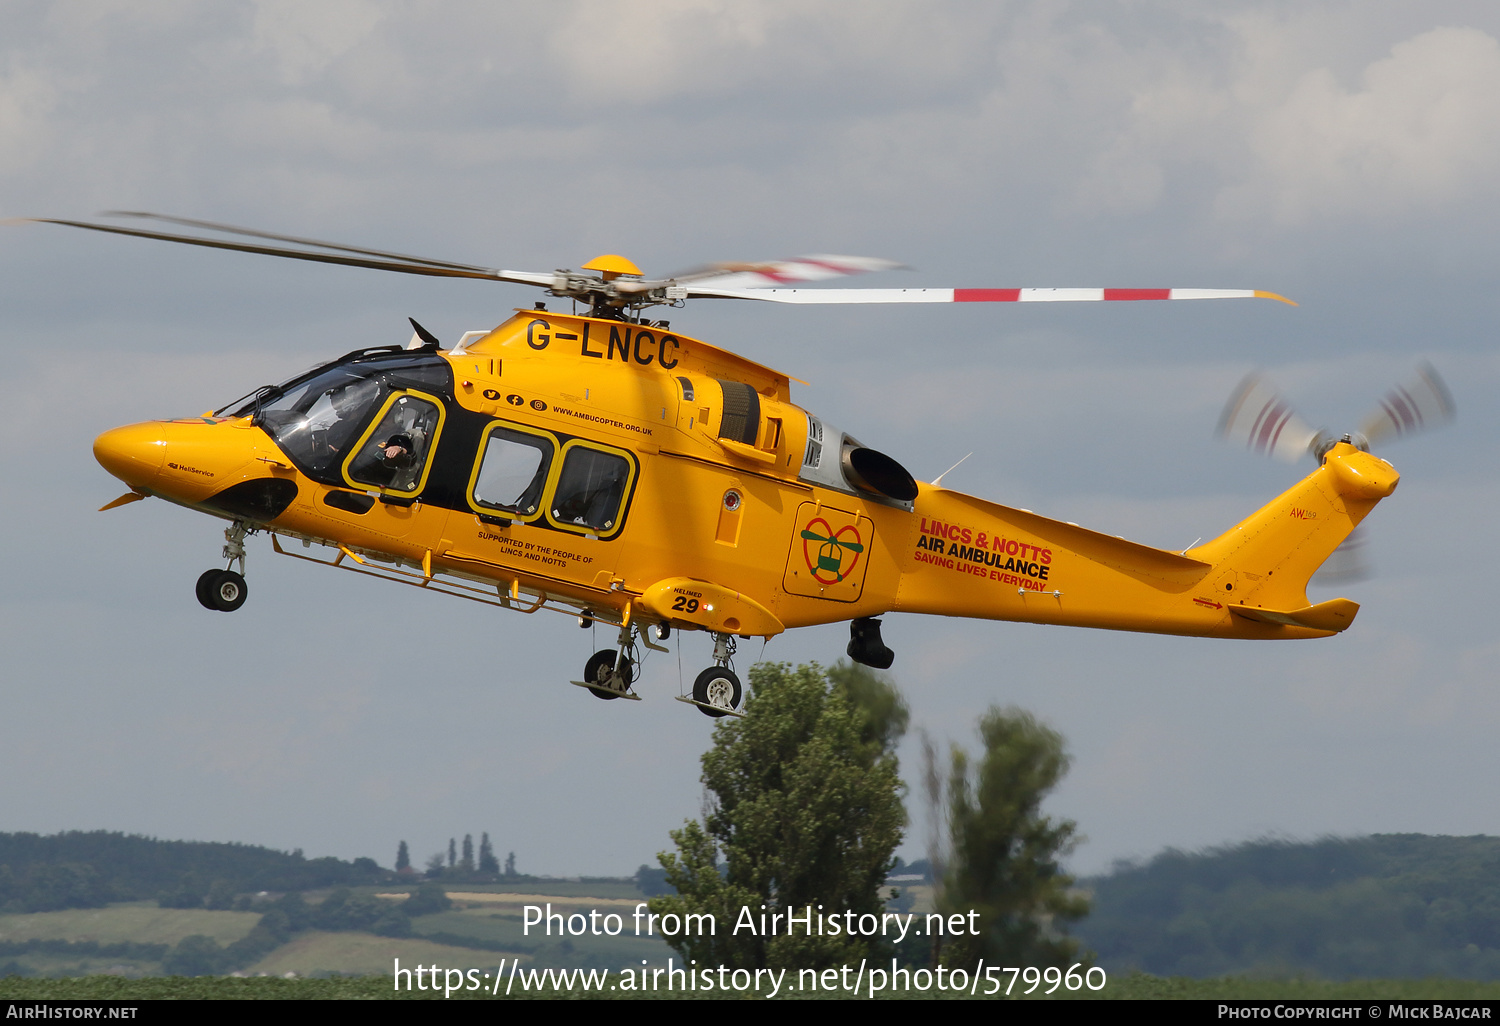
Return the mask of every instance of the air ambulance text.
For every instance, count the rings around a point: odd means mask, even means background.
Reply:
[[[992,537],[987,532],[923,517],[915,560],[1005,583],[1040,590],[1040,582],[1048,579],[1052,557],[1052,549],[1015,539],[998,536]]]

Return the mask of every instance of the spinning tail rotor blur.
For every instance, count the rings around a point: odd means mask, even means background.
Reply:
[[[1390,389],[1362,421],[1359,431],[1337,434],[1324,429],[1313,429],[1264,377],[1254,373],[1246,377],[1231,396],[1216,428],[1219,436],[1259,454],[1292,464],[1307,455],[1320,462],[1329,449],[1342,439],[1367,452],[1377,443],[1421,433],[1450,423],[1457,411],[1450,391],[1432,364],[1423,362],[1409,380]],[[1368,578],[1372,574],[1365,529],[1359,526],[1314,575],[1316,583],[1329,584]]]

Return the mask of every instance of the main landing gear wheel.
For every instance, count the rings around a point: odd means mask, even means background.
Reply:
[[[589,691],[597,697],[604,700],[613,700],[621,697],[633,681],[633,666],[629,659],[625,659],[620,667],[621,682],[614,679],[618,656],[617,650],[602,650],[595,653],[587,662],[584,673],[584,682],[590,686]]]
[[[246,582],[242,575],[232,570],[210,570],[200,575],[195,588],[198,600],[205,608],[216,611],[232,612],[239,609],[246,601],[248,594]]]
[[[711,717],[718,718],[738,709],[742,696],[742,686],[736,675],[726,667],[715,666],[701,672],[695,680],[693,687],[693,698],[702,713]]]
[[[197,599],[204,608],[210,610],[216,610],[211,598],[210,593],[214,580],[221,571],[217,569],[211,569],[204,572],[197,580],[195,590]]]

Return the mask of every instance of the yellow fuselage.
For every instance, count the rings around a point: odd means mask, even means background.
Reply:
[[[155,495],[283,536],[335,545],[363,558],[494,586],[502,596],[530,593],[614,620],[641,620],[748,636],[899,611],[1220,637],[1312,637],[1342,630],[1355,608],[1307,607],[1306,578],[1397,480],[1389,465],[1348,445],[1336,447],[1318,471],[1219,539],[1183,554],[1165,552],[922,483],[910,502],[850,483],[838,465],[851,443],[790,402],[787,376],[663,327],[525,310],[485,336],[448,352],[378,354],[355,366],[373,385],[331,383],[322,395],[269,394],[263,407],[239,415],[150,422],[108,431],[95,442],[99,462],[138,493]],[[358,420],[329,411],[364,386]]]

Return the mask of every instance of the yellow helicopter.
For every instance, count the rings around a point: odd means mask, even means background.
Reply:
[[[810,625],[850,622],[849,657],[881,669],[894,660],[880,633],[881,614],[905,612],[1223,638],[1286,639],[1330,636],[1349,627],[1359,606],[1345,598],[1309,604],[1308,578],[1399,480],[1393,468],[1348,438],[1321,446],[1317,470],[1218,538],[1180,552],[1162,550],[975,497],[914,478],[901,464],[790,401],[789,376],[680,332],[645,313],[696,298],[735,298],[798,304],[1189,300],[1282,297],[1262,291],[1201,289],[824,289],[794,286],[897,266],[881,259],[823,255],[760,264],[724,265],[652,280],[622,256],[601,256],[574,273],[495,270],[185,219],[121,212],[199,230],[199,235],[53,218],[49,223],[216,248],[416,274],[522,283],[584,308],[586,313],[523,309],[494,329],[468,332],[448,347],[414,321],[411,343],[363,348],[198,417],[149,421],[107,431],[94,442],[96,459],[131,489],[104,509],[155,496],[229,521],[223,560],[198,578],[197,598],[209,610],[234,611],[246,601],[244,539],[265,531],[275,552],[526,613],[552,609],[619,629],[617,645],[589,658],[578,684],[603,699],[638,698],[631,686],[640,648],[659,649],[671,631],[705,631],[713,638],[713,664],[696,677],[689,701],[709,716],[737,715],[743,689],[730,664],[737,641]]]

